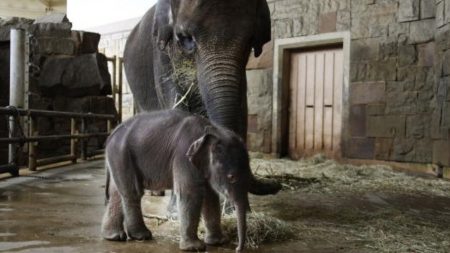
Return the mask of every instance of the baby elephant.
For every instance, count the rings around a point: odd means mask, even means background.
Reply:
[[[219,199],[219,193],[231,200],[236,209],[239,241],[236,251],[241,251],[244,245],[246,229],[246,213],[249,209],[248,188],[255,180],[250,170],[248,153],[242,140],[234,133],[222,127],[213,124],[204,118],[176,110],[169,110],[141,114],[119,125],[109,138],[106,148],[106,164],[108,176],[106,189],[108,202],[102,225],[102,235],[107,240],[124,240],[129,239],[142,240],[151,239],[151,233],[144,224],[140,203],[144,188],[156,191],[167,189],[173,189],[176,195],[180,224],[180,249],[190,251],[204,251],[207,245],[219,245],[225,242],[220,225],[221,213]],[[201,214],[204,219],[206,229],[205,242],[200,241],[197,235],[197,230]]]

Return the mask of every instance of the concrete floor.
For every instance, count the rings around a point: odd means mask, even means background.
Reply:
[[[147,242],[110,242],[102,240],[99,235],[101,221],[104,209],[104,176],[103,161],[100,160],[37,173],[30,177],[20,177],[0,181],[0,252],[34,252],[136,252],[178,252],[178,245],[168,233],[164,225],[157,227],[150,226],[155,239]],[[408,220],[413,223],[425,217],[430,227],[442,229],[445,234],[450,215],[450,198],[445,197],[435,198],[424,196],[408,196],[371,193],[358,196],[344,194],[339,196],[290,191],[282,191],[277,196],[251,197],[250,201],[254,211],[261,211],[300,227],[301,234],[298,239],[280,243],[266,244],[255,250],[246,249],[247,252],[381,252],[368,246],[370,240],[348,238],[335,229],[339,227],[346,229],[351,223],[363,228],[366,224],[371,225],[367,213],[385,212],[386,208],[408,214]],[[153,214],[163,215],[169,197],[153,197],[144,201],[156,204],[145,208]],[[208,247],[208,252],[234,252],[234,246],[230,244],[223,247]],[[445,225],[441,220],[448,220]],[[417,241],[422,240],[418,234]],[[445,250],[436,252],[450,252]],[[433,220],[438,215],[439,219]]]
[[[164,234],[168,230],[163,227],[151,229],[155,240],[144,242],[109,242],[101,239],[99,235],[101,221],[104,209],[104,174],[103,161],[96,161],[47,171],[28,176],[8,179],[0,181],[0,252],[40,253],[63,252],[132,252],[136,253],[145,252],[178,252],[178,244],[173,240],[173,236],[168,237]],[[151,207],[145,207],[154,214],[164,216],[168,197],[152,197],[146,200],[156,204]],[[207,252],[234,252],[234,245],[227,245],[223,247],[209,247]],[[268,247],[264,252],[280,252],[279,248]]]

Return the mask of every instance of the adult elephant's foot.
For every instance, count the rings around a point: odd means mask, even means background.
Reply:
[[[107,240],[114,241],[125,241],[127,238],[127,236],[124,230],[122,229],[102,229],[102,237]]]
[[[206,244],[202,241],[198,239],[192,240],[185,240],[181,239],[180,242],[180,250],[187,251],[195,251],[193,252],[200,251],[205,251],[206,249]]]
[[[251,194],[258,195],[266,195],[275,194],[279,192],[282,188],[282,184],[277,181],[260,178],[253,178],[249,186],[249,191]]]
[[[205,243],[208,245],[215,246],[219,246],[224,244],[228,242],[229,242],[228,238],[222,235],[208,235],[208,233],[205,237]]]
[[[152,238],[152,234],[150,230],[149,230],[145,227],[140,227],[138,228],[132,228],[127,230],[128,239],[133,240],[143,241],[144,240],[151,240]]]

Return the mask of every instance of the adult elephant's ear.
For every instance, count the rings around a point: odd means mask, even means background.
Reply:
[[[254,52],[255,58],[262,54],[262,49],[264,44],[271,40],[271,26],[270,11],[266,0],[257,0],[256,26],[255,33],[253,37],[252,45]]]
[[[164,50],[169,42],[173,36],[173,30],[171,4],[171,0],[159,0],[157,4],[154,16],[153,35],[160,50]]]

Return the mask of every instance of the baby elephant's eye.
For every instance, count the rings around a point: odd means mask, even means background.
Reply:
[[[232,184],[236,182],[237,181],[236,177],[232,174],[228,174],[227,177],[230,183]]]

